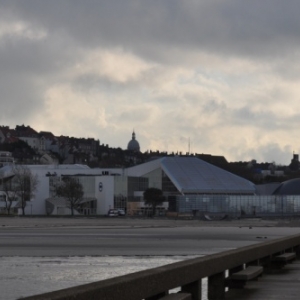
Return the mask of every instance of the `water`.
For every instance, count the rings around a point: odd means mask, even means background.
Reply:
[[[164,257],[160,256],[130,257],[116,257],[109,256],[107,257],[0,257],[0,300],[13,300],[24,297],[43,293],[74,286],[106,279],[164,265],[188,259],[194,258],[196,256],[174,256]]]

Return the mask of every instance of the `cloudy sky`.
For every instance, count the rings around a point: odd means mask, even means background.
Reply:
[[[142,150],[176,151],[224,155],[228,161],[243,161],[255,159],[259,162],[274,161],[278,164],[289,164],[293,153],[299,153],[300,105],[299,96],[300,58],[300,6],[298,0],[253,0],[249,1],[233,0],[61,0],[46,1],[34,0],[0,0],[0,125],[7,125],[13,128],[17,125],[29,125],[38,131],[51,131],[56,135],[97,138],[102,143],[125,149],[134,129]]]

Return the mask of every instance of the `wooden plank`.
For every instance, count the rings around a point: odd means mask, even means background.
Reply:
[[[236,273],[232,274],[230,278],[233,280],[237,280],[246,281],[253,279],[259,276],[263,271],[263,267],[261,266],[248,266],[247,268]]]
[[[300,272],[300,261],[296,260],[293,264],[289,264],[282,270],[275,274],[269,274],[261,278],[257,281],[248,281],[244,289],[230,289],[226,294],[225,300],[236,300],[240,299],[245,300],[264,300],[268,299],[277,300],[299,300]]]
[[[286,253],[276,256],[272,257],[271,260],[273,262],[286,262],[291,260],[296,259],[296,253],[290,252],[292,253]]]

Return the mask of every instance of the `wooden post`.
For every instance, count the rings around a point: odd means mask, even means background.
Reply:
[[[295,252],[298,259],[300,258],[300,245],[296,246],[295,246],[293,250]]]
[[[201,278],[200,280],[190,283],[186,285],[182,286],[181,290],[184,292],[188,293],[192,295],[192,299],[195,300],[201,300],[202,290],[202,283]]]
[[[224,299],[225,297],[225,271],[223,271],[223,272],[215,274],[209,277],[208,278],[208,299],[211,300],[217,300]]]

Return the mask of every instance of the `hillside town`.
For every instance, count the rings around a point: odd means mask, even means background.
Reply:
[[[143,163],[155,158],[169,156],[193,156],[231,172],[249,180],[255,183],[277,182],[281,182],[288,179],[300,177],[300,171],[299,154],[292,154],[291,161],[284,165],[276,165],[276,162],[263,162],[259,163],[254,159],[250,161],[228,162],[224,156],[207,154],[174,152],[169,153],[157,150],[153,151],[149,150],[141,153],[139,144],[134,131],[125,149],[120,148],[114,148],[93,138],[83,138],[64,136],[55,136],[51,131],[37,131],[29,126],[21,125],[17,125],[14,129],[7,126],[0,126],[0,151],[5,152],[9,152],[14,162],[18,164],[37,165],[70,164],[83,164],[93,168],[125,168]]]

